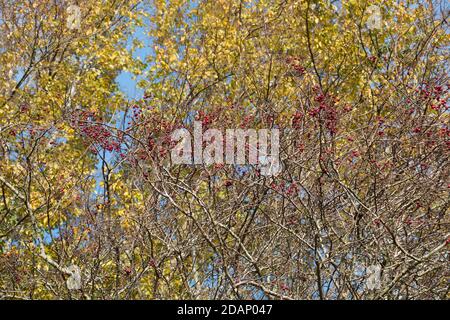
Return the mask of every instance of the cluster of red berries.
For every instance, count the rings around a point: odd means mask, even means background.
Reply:
[[[131,109],[132,109],[133,117],[137,119],[139,119],[142,115],[142,110],[140,106],[135,104],[136,105],[133,105]]]
[[[77,114],[72,115],[72,124],[76,126],[84,137],[88,138],[89,141],[98,146],[94,146],[90,149],[94,153],[98,152],[98,147],[105,149],[110,152],[120,152],[120,144],[111,133],[101,122],[101,120],[93,112],[87,111],[82,111]]]
[[[274,182],[271,183],[270,187],[274,190],[278,192],[282,193],[288,196],[294,196],[298,194],[298,190],[299,190],[297,185],[296,182],[289,183],[288,186],[285,181],[281,181],[280,183]]]
[[[29,111],[30,107],[29,105],[24,103],[25,104],[21,104],[19,108],[19,109],[21,113],[25,113],[25,112]]]
[[[443,110],[447,110],[450,108],[447,104],[447,98],[449,90],[450,85],[446,85],[446,86],[427,83],[422,84],[422,85],[415,89],[415,91],[419,96],[419,101],[432,101],[431,108],[436,111]],[[407,103],[411,102],[411,98],[407,98]]]
[[[255,121],[254,120],[254,116],[252,115],[248,115],[244,117],[240,126],[242,128],[246,128],[250,127],[251,122]]]
[[[301,125],[301,121],[303,117],[303,114],[300,112],[296,112],[293,116],[292,121],[292,125],[294,129],[299,129]]]
[[[233,183],[231,180],[227,180],[224,182],[224,186],[226,187],[230,187]]]
[[[295,73],[295,74],[299,76],[304,75],[304,74],[306,71],[306,70],[301,64],[301,58],[297,57],[289,56],[286,58],[286,62],[291,68]]]
[[[289,196],[296,195],[298,192],[298,188],[296,183],[294,182],[292,182],[286,190],[286,194]]]
[[[128,276],[131,275],[132,271],[130,266],[129,268],[128,266],[123,269],[124,273]]]
[[[129,153],[128,159],[134,167],[136,166],[140,160],[145,162],[150,157],[156,160],[162,161],[169,153],[171,149],[175,146],[176,142],[171,139],[172,132],[176,129],[181,128],[182,125],[163,119],[160,113],[149,113],[144,115],[142,111],[143,107],[136,103],[132,108],[132,116],[133,126],[129,127],[128,131],[132,130],[135,131],[133,135],[146,137],[146,147],[140,147]],[[150,106],[145,108],[150,109]]]
[[[368,59],[371,63],[375,63],[377,61],[377,57],[375,56],[369,56]]]
[[[202,126],[206,127],[213,122],[214,118],[212,116],[201,110],[199,110],[195,118],[196,121],[200,121],[202,122]]]
[[[352,158],[356,158],[360,156],[360,155],[359,151],[355,150],[352,150],[351,152],[351,156]]]
[[[422,130],[422,128],[420,127],[415,127],[413,130],[414,133],[420,133]]]
[[[270,126],[274,122],[275,118],[273,114],[268,114],[267,116],[266,114],[265,121],[266,119],[266,124]]]
[[[319,104],[318,107],[309,110],[308,114],[313,117],[316,118],[322,115],[322,119],[324,119],[326,128],[332,135],[336,134],[337,130],[338,116],[338,111],[336,105],[337,99],[328,94],[324,94],[319,87],[317,86],[312,89],[315,91],[315,96],[314,100]]]

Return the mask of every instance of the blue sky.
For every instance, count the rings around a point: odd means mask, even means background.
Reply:
[[[141,99],[144,93],[143,90],[137,87],[137,82],[146,76],[140,76],[136,78],[138,79],[133,79],[133,75],[129,72],[123,71],[116,79],[120,90],[124,93],[127,98],[131,100],[136,99]],[[151,39],[149,35],[145,31],[146,27],[138,27],[135,32],[128,40],[127,48],[131,50],[132,43],[134,39],[141,41],[145,47],[136,49],[133,55],[135,58],[139,58],[145,62],[146,57],[154,53]]]

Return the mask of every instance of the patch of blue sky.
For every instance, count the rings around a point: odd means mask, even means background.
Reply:
[[[49,231],[45,231],[44,234],[42,241],[43,239],[44,244],[48,245],[48,244],[52,243],[53,239],[58,238],[60,234],[60,229],[59,227],[55,227]]]
[[[135,75],[128,71],[123,71],[117,76],[116,81],[121,92],[124,93],[127,98],[131,100],[137,100],[142,98],[144,94],[144,90],[138,87],[139,80],[145,80],[145,75],[151,66],[151,64],[147,64],[145,69],[142,75],[135,76]],[[147,27],[137,27],[132,35],[128,38],[127,43],[127,49],[131,50],[133,45],[133,41],[137,40],[143,44],[142,48],[136,48],[133,53],[133,57],[140,60],[145,63],[148,56],[154,55],[153,43],[152,38],[148,36]]]

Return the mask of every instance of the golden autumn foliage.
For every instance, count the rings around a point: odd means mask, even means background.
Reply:
[[[448,295],[447,280],[450,136],[448,104],[449,82],[448,74],[449,14],[444,1],[206,0],[129,0],[81,1],[75,5],[69,1],[0,1],[0,299],[445,299]],[[281,172],[275,176],[261,176],[257,165],[182,165],[171,163],[172,132],[180,127],[193,131],[193,121],[201,122],[205,129],[280,129]],[[118,77],[127,71],[135,77],[133,85],[144,93],[140,98],[129,97],[121,88]],[[368,267],[377,264],[382,270],[377,288],[368,287]],[[79,26],[71,24],[77,9],[80,15]]]

